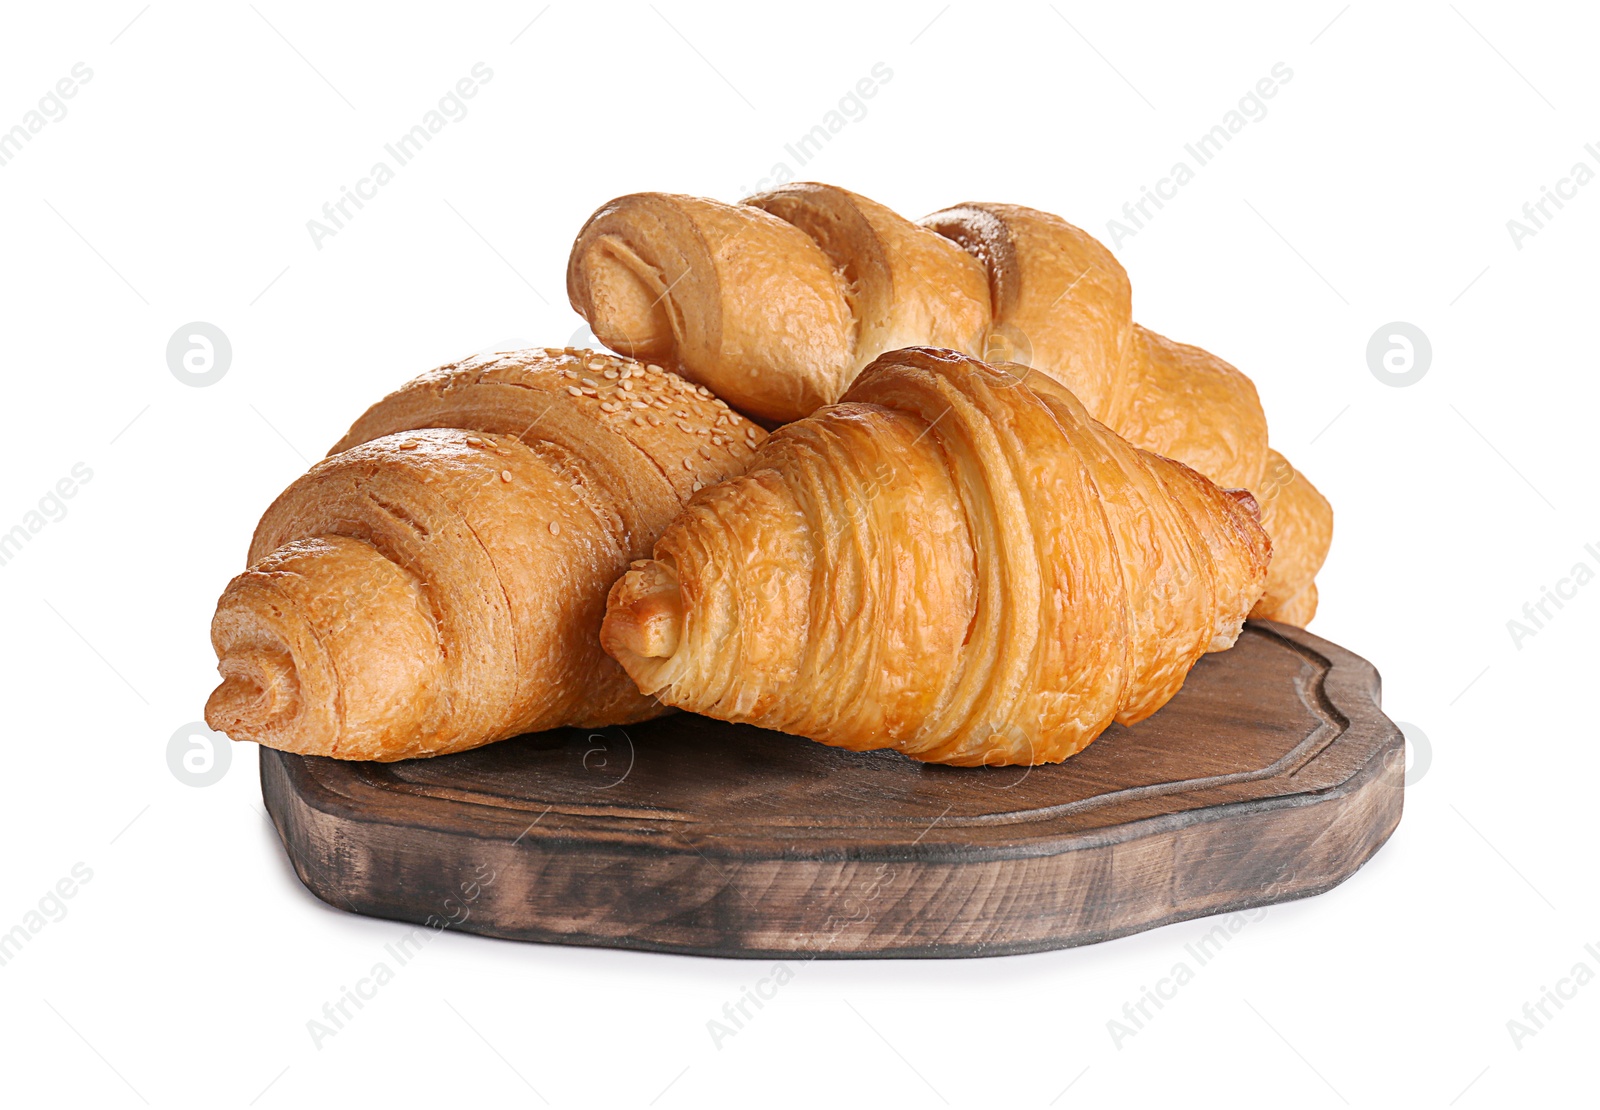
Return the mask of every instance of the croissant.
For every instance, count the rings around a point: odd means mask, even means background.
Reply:
[[[1316,611],[1315,577],[1331,543],[1332,511],[1317,489],[1268,446],[1266,421],[1252,382],[1233,367],[1200,349],[1173,342],[1132,323],[1130,283],[1117,259],[1093,237],[1053,215],[1010,204],[964,204],[913,223],[865,197],[828,185],[795,183],[733,205],[691,197],[645,193],[615,199],[596,212],[577,236],[568,263],[568,298],[604,344],[626,354],[655,360],[711,387],[733,406],[770,423],[796,419],[841,396],[862,369],[888,350],[921,344],[1033,367],[1070,388],[1093,416],[1136,446],[1186,463],[1221,485],[1253,490],[1277,551],[1256,616],[1305,624]]]
[[[1230,647],[1265,584],[1271,546],[1250,493],[1224,490],[1179,462],[1135,448],[1096,421],[1064,386],[1022,367],[996,369],[955,352],[916,347],[881,356],[857,379],[842,400],[771,434],[744,475],[704,489],[610,591],[600,640],[644,692],[669,705],[858,750],[891,747],[920,760],[968,766],[1055,763],[1081,750],[1113,722],[1135,724],[1169,701],[1201,654]]]
[[[741,472],[766,434],[699,387],[651,364],[570,348],[508,352],[473,358],[426,373],[370,408],[330,453],[272,503],[255,531],[246,571],[229,583],[218,604],[211,631],[222,680],[205,706],[207,724],[234,738],[295,752],[349,759],[392,760],[464,750],[521,733],[563,725],[600,726],[641,720],[665,711],[600,650],[598,636],[607,588],[653,542],[696,489]]]

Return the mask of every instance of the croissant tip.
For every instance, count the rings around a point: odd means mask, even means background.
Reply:
[[[683,616],[683,604],[676,575],[664,564],[649,560],[627,573],[613,590],[602,627],[602,645],[614,655],[659,659],[671,658],[679,646]]]
[[[265,691],[261,686],[237,675],[229,675],[208,696],[203,716],[208,728],[231,736],[235,733],[247,736],[253,725],[260,724],[265,701]]]
[[[256,740],[272,728],[277,720],[292,710],[295,697],[296,675],[293,659],[282,652],[245,649],[225,652],[218,665],[222,680],[209,696],[205,705],[204,719],[208,727],[237,739]]]
[[[1261,508],[1258,501],[1250,490],[1239,488],[1231,488],[1221,491],[1226,495],[1243,507],[1257,524],[1261,522]]]
[[[670,683],[671,662],[676,655],[683,637],[684,603],[675,569],[667,563],[646,559],[616,582],[610,593],[600,635],[601,647],[621,665],[643,694],[653,697]]]

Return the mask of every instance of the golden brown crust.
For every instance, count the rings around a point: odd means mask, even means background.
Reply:
[[[1274,558],[1263,597],[1251,615],[1303,627],[1314,616],[1317,605],[1316,574],[1320,571],[1332,530],[1332,508],[1322,494],[1280,454],[1270,449],[1262,482],[1262,524],[1283,543],[1283,556]]]
[[[1107,422],[1136,445],[1184,462],[1224,487],[1247,488],[1265,495],[1262,479],[1268,451],[1267,423],[1254,384],[1231,365],[1198,347],[1177,343],[1135,324],[1123,378],[1128,382],[1125,399]]]
[[[984,264],[990,276],[995,335],[990,357],[1009,347],[1013,352],[1005,359],[1037,367],[1070,388],[1093,414],[1110,412],[1119,400],[1120,372],[1131,330],[1131,289],[1125,271],[1110,252],[1093,237],[1053,215],[1017,205],[967,203],[929,215],[921,223],[956,243]]]
[[[669,194],[637,194],[612,200],[593,215],[576,238],[568,263],[568,298],[605,345],[635,357],[653,359],[710,388],[743,411],[763,419],[782,420],[836,399],[852,376],[852,323],[842,281],[817,245],[797,228],[756,208]]]
[[[1018,378],[952,352],[918,348],[885,354],[864,373],[841,402],[774,432],[745,476],[705,489],[611,591],[601,642],[641,686],[668,704],[857,749],[892,747],[920,759],[963,765],[1054,762],[1079,751],[1113,721],[1139,721],[1172,697],[1201,653],[1229,646],[1263,586],[1271,548],[1249,498],[1230,495],[1180,463],[1137,450],[1092,419],[1072,393],[1041,375]]]
[[[837,187],[799,182],[731,206],[646,193],[612,202],[581,232],[568,269],[573,303],[603,338],[628,329],[650,333],[651,350],[685,362],[685,372],[709,382],[737,406],[745,403],[734,378],[759,365],[762,394],[747,409],[767,420],[793,420],[836,396],[872,357],[897,345],[934,345],[1034,367],[1070,388],[1094,416],[1137,446],[1191,465],[1223,486],[1255,490],[1279,548],[1271,595],[1284,603],[1273,612],[1303,614],[1315,606],[1284,607],[1309,585],[1331,542],[1331,513],[1313,489],[1290,509],[1274,510],[1264,413],[1250,379],[1210,353],[1162,337],[1132,323],[1130,281],[1115,257],[1093,237],[1058,217],[1018,205],[968,203],[938,212],[913,225],[881,205]],[[695,244],[721,240],[703,230],[713,215],[763,243],[762,258],[781,261],[749,283]],[[738,363],[704,357],[702,341],[672,338],[748,316]],[[764,339],[754,309],[782,304],[784,320]],[[664,294],[607,297],[592,292],[615,285]],[[962,266],[931,240],[945,239],[977,265]],[[645,302],[654,302],[655,324],[637,323]],[[780,218],[767,222],[736,214],[742,207]],[[797,383],[787,395],[773,387],[768,375]],[[649,261],[616,263],[626,249]],[[986,333],[974,339],[972,327],[986,319]],[[645,277],[614,278],[631,267]]]
[[[991,322],[987,277],[981,265],[949,240],[904,218],[882,205],[838,187],[811,183],[796,183],[747,198],[743,203],[763,210],[802,230],[820,248],[842,280],[855,326],[849,381],[883,352],[916,345],[942,347],[981,357]]]
[[[1305,626],[1315,615],[1318,604],[1318,592],[1316,584],[1312,581],[1298,593],[1272,610],[1263,610],[1259,603],[1251,614],[1252,618],[1272,620],[1301,627]]]
[[[596,726],[642,719],[661,712],[599,648],[597,635],[609,583],[641,554],[695,490],[742,471],[765,434],[699,388],[657,367],[592,352],[550,349],[484,355],[425,374],[370,408],[331,453],[281,495],[263,516],[252,543],[249,569],[228,585],[212,626],[223,682],[207,704],[207,721],[231,736],[289,750],[337,757],[388,760],[457,751],[524,732],[566,724]]]

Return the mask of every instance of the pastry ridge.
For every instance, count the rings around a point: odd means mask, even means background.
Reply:
[[[1069,387],[1092,415],[1135,445],[1184,462],[1225,487],[1253,490],[1278,544],[1269,587],[1254,616],[1304,623],[1316,612],[1313,582],[1331,544],[1332,510],[1307,479],[1297,474],[1285,504],[1271,504],[1289,485],[1272,477],[1265,418],[1254,386],[1242,372],[1203,350],[1167,339],[1133,322],[1130,281],[1116,257],[1094,237],[1057,216],[1021,205],[967,202],[912,222],[872,200],[836,186],[801,181],[753,196],[738,204],[644,192],[603,205],[576,237],[568,268],[570,301],[606,343],[631,320],[613,287],[647,288],[659,319],[675,321],[685,340],[663,325],[651,330],[650,354],[717,390],[728,402],[770,423],[795,420],[840,397],[867,363],[896,346],[941,346],[987,360],[1028,365]],[[734,267],[686,245],[712,237],[724,244],[728,230],[767,263],[753,282]],[[714,326],[742,337],[737,344],[701,342],[691,335]],[[606,257],[626,252],[640,260],[625,281]]]
[[[599,352],[552,348],[484,354],[425,373],[369,408],[328,454],[273,502],[255,530],[245,571],[229,584],[218,604],[211,631],[223,681],[207,701],[206,722],[229,736],[291,751],[344,758],[390,760],[459,751],[518,734],[563,725],[595,727],[641,720],[666,711],[602,652],[597,641],[607,588],[651,543],[696,491],[742,471],[766,434],[700,387],[658,367]]]
[[[1135,723],[1169,701],[1200,654],[1229,647],[1265,585],[1271,548],[1251,494],[1223,490],[1184,464],[1135,448],[1096,421],[1068,389],[1023,367],[998,369],[948,350],[912,348],[881,355],[840,401],[772,433],[745,474],[702,491],[611,590],[600,640],[642,689],[669,705],[859,750],[889,747],[921,760],[961,765],[1054,763],[1079,751],[1113,722]]]

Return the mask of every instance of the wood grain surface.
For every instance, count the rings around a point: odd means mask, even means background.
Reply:
[[[514,939],[726,956],[945,957],[1018,953],[1090,943],[1185,919],[1317,894],[1349,877],[1383,844],[1401,819],[1404,738],[1379,708],[1379,678],[1368,662],[1299,628],[1253,621],[1231,651],[1205,656],[1173,702],[1132,729],[1114,726],[1089,748],[1059,766],[966,769],[920,764],[893,752],[851,753],[785,735],[681,714],[634,726],[539,733],[457,755],[396,763],[354,763],[261,750],[262,793],[294,866],[305,885],[333,906],[375,916]]]

